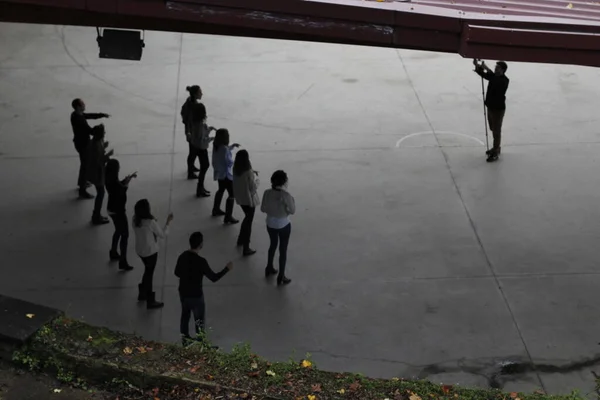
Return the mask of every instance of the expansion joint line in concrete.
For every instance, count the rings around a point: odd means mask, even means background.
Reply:
[[[531,365],[535,365],[534,362],[516,318],[496,273],[478,232],[474,221],[467,207],[449,162],[448,156],[442,147],[435,129],[411,78],[405,63],[401,55],[399,50],[395,50],[410,86],[420,107],[428,125],[445,160],[446,167],[451,178],[456,192],[459,198],[479,246],[485,259],[486,264],[494,278],[497,287],[509,312],[520,339],[523,345]],[[546,391],[544,384],[538,371],[536,371],[536,375],[542,389]]]
[[[175,95],[174,106],[173,104],[174,110],[172,134],[171,160],[170,171],[170,180],[169,189],[168,208],[167,210],[170,214],[173,201],[174,169],[176,152],[175,150],[176,142],[176,132],[179,113],[177,112],[179,99],[182,61],[183,45],[183,32],[180,35],[178,68],[177,70]],[[167,276],[167,259],[169,240],[169,236],[167,236],[164,241],[163,260],[163,278],[161,283],[160,298],[163,299],[165,295],[165,288]],[[162,331],[162,313],[161,316],[161,322],[159,326],[158,336],[161,337]]]

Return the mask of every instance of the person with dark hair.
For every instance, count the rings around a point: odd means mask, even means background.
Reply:
[[[242,209],[245,215],[240,228],[240,232],[237,241],[238,246],[243,246],[243,256],[249,256],[256,253],[255,249],[250,248],[252,225],[255,212],[255,207],[260,204],[260,199],[257,192],[259,184],[258,172],[253,170],[247,150],[239,150],[236,155],[233,167],[233,190],[235,199]]]
[[[154,217],[151,212],[150,205],[147,199],[142,199],[135,204],[132,222],[135,235],[135,244],[136,252],[141,259],[144,265],[144,271],[141,282],[138,286],[139,290],[138,301],[146,301],[148,309],[162,308],[165,303],[156,301],[155,293],[153,290],[153,274],[157,263],[159,247],[158,238],[164,238],[168,235],[170,222],[174,219],[172,212],[168,216],[164,228],[161,228]]]
[[[215,195],[215,197],[212,214],[215,217],[224,215],[224,224],[237,224],[239,221],[233,217],[234,199],[232,182],[233,178],[232,171],[233,162],[231,150],[240,146],[236,143],[229,145],[230,138],[228,129],[218,129],[215,135],[213,145],[212,164],[214,172],[214,180],[218,181],[218,190]],[[224,213],[220,208],[221,202],[225,191],[229,192],[226,202],[226,210]]]
[[[101,124],[92,128],[93,139],[89,144],[88,155],[87,180],[95,186],[97,192],[91,222],[95,225],[101,225],[109,222],[108,218],[101,215],[101,211],[105,192],[105,172],[106,164],[115,151],[111,150],[106,152],[108,143],[104,141],[105,135],[105,126]]]
[[[261,207],[261,211],[267,214],[266,223],[270,241],[270,246],[268,252],[268,262],[264,273],[267,277],[278,272],[273,265],[275,253],[279,243],[279,273],[277,279],[277,285],[287,285],[292,281],[285,274],[285,270],[287,259],[287,250],[291,233],[291,225],[289,216],[295,214],[295,201],[292,195],[287,191],[288,183],[288,176],[283,170],[276,170],[271,177],[271,189],[267,189],[263,195]]]
[[[207,114],[205,106],[201,103],[192,104],[191,117],[191,135],[190,142],[194,150],[194,157],[198,157],[200,161],[200,171],[198,175],[198,181],[196,191],[196,197],[210,197],[210,192],[205,187],[204,183],[206,174],[210,166],[208,154],[208,148],[210,143],[214,138],[209,136],[210,132],[216,129],[213,127],[209,127],[206,123]]]
[[[188,179],[196,179],[197,177],[194,173],[200,170],[194,166],[197,155],[195,149],[192,144],[191,138],[192,134],[191,127],[192,129],[192,110],[194,105],[199,103],[203,94],[201,89],[198,85],[186,86],[186,90],[189,94],[189,97],[187,98],[180,111],[185,130],[186,139],[188,143],[188,152],[187,163]]]
[[[189,334],[189,321],[191,314],[193,314],[195,323],[195,328],[197,339],[203,339],[200,335],[205,333],[205,303],[203,295],[203,281],[204,275],[213,282],[217,282],[233,268],[233,263],[229,261],[226,265],[220,272],[216,273],[210,267],[206,259],[199,255],[199,253],[203,246],[203,236],[201,232],[193,232],[189,239],[190,249],[182,253],[178,258],[175,270],[175,276],[179,278],[179,293],[182,307],[180,323],[180,332],[182,337],[183,345],[190,344],[192,339]]]
[[[486,152],[488,156],[488,161],[496,161],[501,151],[501,134],[503,121],[506,109],[506,94],[509,84],[509,79],[505,74],[508,67],[505,61],[497,61],[493,72],[484,62],[479,63],[474,59],[475,72],[488,82],[487,92],[484,103],[487,108],[487,114],[489,127],[493,135],[493,148]]]
[[[88,150],[92,129],[86,120],[92,119],[109,118],[110,116],[104,113],[85,113],[86,107],[84,101],[78,98],[73,100],[71,104],[74,111],[71,113],[70,120],[74,136],[73,140],[75,148],[79,155],[80,163],[78,178],[79,198],[84,199],[90,199],[94,197],[86,191],[88,185],[86,169],[88,162]]]
[[[119,261],[119,269],[126,271],[134,269],[127,261],[127,254],[129,233],[128,222],[126,211],[127,193],[129,183],[133,178],[137,178],[137,171],[127,176],[122,180],[119,180],[120,165],[118,160],[114,159],[110,159],[107,163],[106,168],[106,189],[108,193],[108,199],[107,210],[109,215],[113,221],[115,227],[115,231],[113,235],[111,248],[109,255],[112,261]],[[117,251],[120,243],[120,253]]]

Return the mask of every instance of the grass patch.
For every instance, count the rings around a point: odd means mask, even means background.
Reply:
[[[456,400],[508,400],[518,398],[522,400],[576,400],[584,399],[575,393],[569,396],[552,396],[539,393],[529,394],[505,393],[495,390],[469,389],[457,386],[439,385],[426,381],[410,381],[399,379],[375,379],[356,374],[321,371],[312,362],[309,355],[303,360],[294,360],[272,363],[253,353],[249,345],[236,345],[230,353],[216,350],[207,344],[198,343],[186,348],[176,345],[147,341],[139,337],[88,325],[82,322],[63,317],[59,317],[39,331],[26,346],[15,354],[15,361],[32,369],[51,368],[65,381],[82,385],[91,379],[90,384],[108,383],[127,386],[161,399],[175,399],[196,398],[207,388],[224,398],[259,399],[295,399],[320,400],[324,399],[347,400]]]

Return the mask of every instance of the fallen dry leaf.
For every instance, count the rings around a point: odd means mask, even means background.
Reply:
[[[253,370],[258,368],[258,364],[256,362],[252,362],[254,363],[251,363],[251,369],[253,369]]]
[[[448,394],[452,389],[452,386],[450,385],[442,385],[442,390],[444,394]]]
[[[272,376],[273,377],[277,375],[273,372],[274,371],[269,370],[267,370],[266,373],[266,375]]]
[[[422,400],[421,397],[414,393],[413,393],[409,396],[409,400]]]
[[[30,319],[34,317],[36,315],[34,314],[26,314],[26,317]]]
[[[143,354],[147,352],[146,348],[142,347],[137,347],[137,350],[141,353]]]
[[[314,395],[309,395],[307,396],[308,400],[315,400],[318,398]]]
[[[353,383],[349,386],[349,389],[352,391],[357,391],[361,387],[360,383],[356,382],[355,382]]]
[[[123,349],[123,353],[129,355],[133,353],[132,349],[128,347],[126,347]]]
[[[57,388],[52,391],[55,393],[61,393],[62,391],[62,389],[59,389]]]
[[[212,381],[214,378],[212,375],[208,374],[206,376],[205,374],[205,379],[210,380],[208,381]]]
[[[510,395],[511,398],[514,399],[518,398],[518,393],[516,392],[511,392]]]
[[[322,391],[322,389],[321,384],[317,383],[319,384],[315,384],[311,385],[311,387],[312,391],[318,393]]]
[[[248,373],[248,376],[253,377],[258,377],[259,375],[259,371],[256,371]]]
[[[93,337],[90,335],[87,336],[89,337],[85,340],[88,342],[92,342],[93,341]]]
[[[337,391],[338,393],[343,395],[344,393],[345,395],[345,389],[341,388],[343,389],[341,389]]]
[[[566,8],[571,9],[573,8],[573,4],[571,3],[569,3],[566,7]]]
[[[312,367],[312,363],[308,360],[303,360],[301,364],[301,366],[305,368],[309,368]]]

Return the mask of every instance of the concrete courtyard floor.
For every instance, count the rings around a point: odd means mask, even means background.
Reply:
[[[72,317],[161,340],[178,340],[179,305],[173,267],[191,232],[199,229],[206,234],[205,255],[215,270],[233,259],[236,269],[217,284],[206,283],[207,315],[213,341],[225,348],[246,341],[262,356],[282,360],[310,353],[320,368],[358,372],[381,377],[418,377],[451,384],[487,386],[502,362],[532,362],[548,366],[538,371],[497,378],[506,390],[593,393],[593,362],[582,362],[599,354],[599,328],[600,150],[599,112],[600,74],[591,68],[511,63],[502,161],[486,164],[480,82],[469,61],[454,55],[305,43],[148,32],[142,62],[99,60],[93,28],[0,24],[0,211],[1,293],[63,309]],[[202,85],[211,125],[229,128],[233,139],[247,149],[266,189],[271,172],[282,167],[290,174],[290,190],[298,202],[288,256],[291,285],[280,289],[263,277],[268,241],[262,213],[254,221],[253,243],[259,253],[244,260],[234,243],[240,226],[226,227],[210,216],[212,200],[194,198],[195,183],[185,180],[186,145],[178,112],[190,83]],[[167,304],[163,310],[149,312],[135,301],[143,265],[129,246],[134,272],[122,273],[107,260],[113,226],[90,227],[92,201],[77,201],[75,187],[78,164],[69,123],[70,103],[74,97],[84,97],[89,111],[113,114],[106,123],[108,138],[125,173],[140,171],[129,192],[129,210],[137,199],[147,197],[162,222],[170,209],[175,215],[172,232],[163,245],[155,277],[156,291]]]

